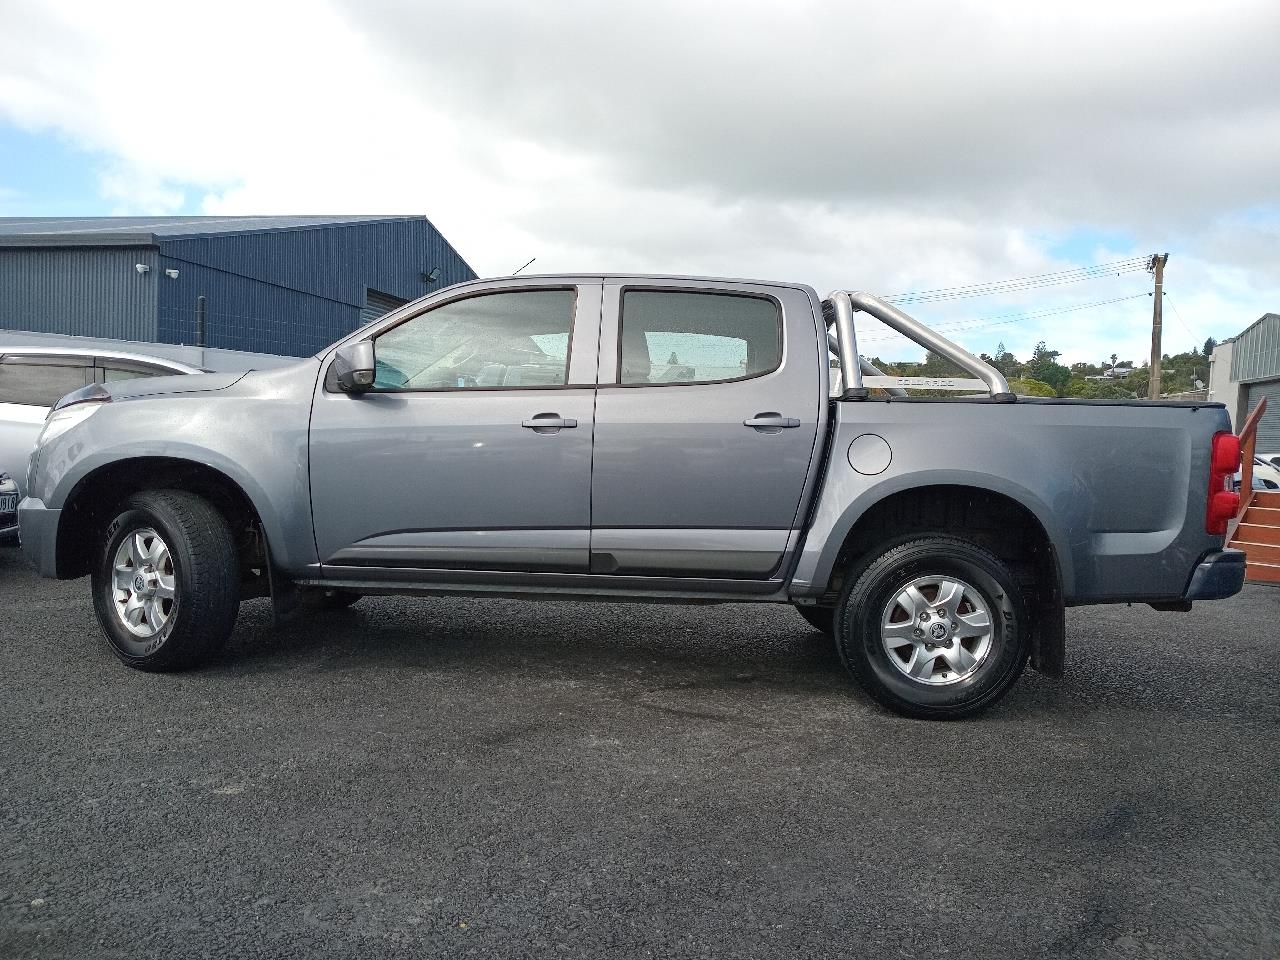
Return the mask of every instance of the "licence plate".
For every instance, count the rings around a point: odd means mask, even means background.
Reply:
[[[16,494],[9,494],[7,495],[0,495],[0,515],[16,512],[17,499]]]

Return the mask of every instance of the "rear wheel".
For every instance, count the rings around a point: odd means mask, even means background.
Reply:
[[[1027,606],[1015,579],[1004,563],[987,549],[963,539],[939,536],[908,541],[888,549],[850,577],[837,610],[836,637],[841,658],[854,678],[881,704],[903,715],[933,719],[949,719],[974,714],[997,702],[1019,678],[1027,658]]]
[[[138,669],[161,671],[193,665],[213,653],[224,643],[233,628],[239,605],[239,566],[233,536],[224,518],[206,499],[181,490],[152,490],[131,496],[108,528],[92,577],[93,599],[98,620],[115,653],[125,664]]]

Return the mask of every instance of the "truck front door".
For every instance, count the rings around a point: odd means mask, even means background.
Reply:
[[[310,434],[311,494],[317,552],[327,574],[357,576],[381,569],[540,572],[587,572],[589,539],[591,450],[601,284],[597,281],[517,284],[451,298],[374,334],[376,377],[373,389],[356,396],[339,391],[327,366],[317,385]]]
[[[823,396],[817,330],[811,299],[799,288],[696,282],[677,286],[631,280],[605,282],[592,482],[591,572],[622,575],[767,580],[777,572],[792,533],[814,454]]]

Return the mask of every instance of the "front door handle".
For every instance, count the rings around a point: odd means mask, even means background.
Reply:
[[[561,429],[574,428],[578,426],[577,420],[572,418],[563,418],[555,413],[540,413],[531,418],[522,421],[522,427],[532,429],[540,433],[552,433],[557,432]]]
[[[762,430],[776,430],[786,428],[798,428],[800,424],[800,419],[784,417],[774,412],[758,413],[756,416],[743,421],[744,426]]]

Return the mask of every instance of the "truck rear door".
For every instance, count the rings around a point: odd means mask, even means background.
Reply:
[[[778,569],[794,527],[814,455],[822,408],[821,365],[813,306],[803,289],[708,281],[610,280],[605,282],[592,473],[591,572],[606,574],[723,579],[768,579]]]

